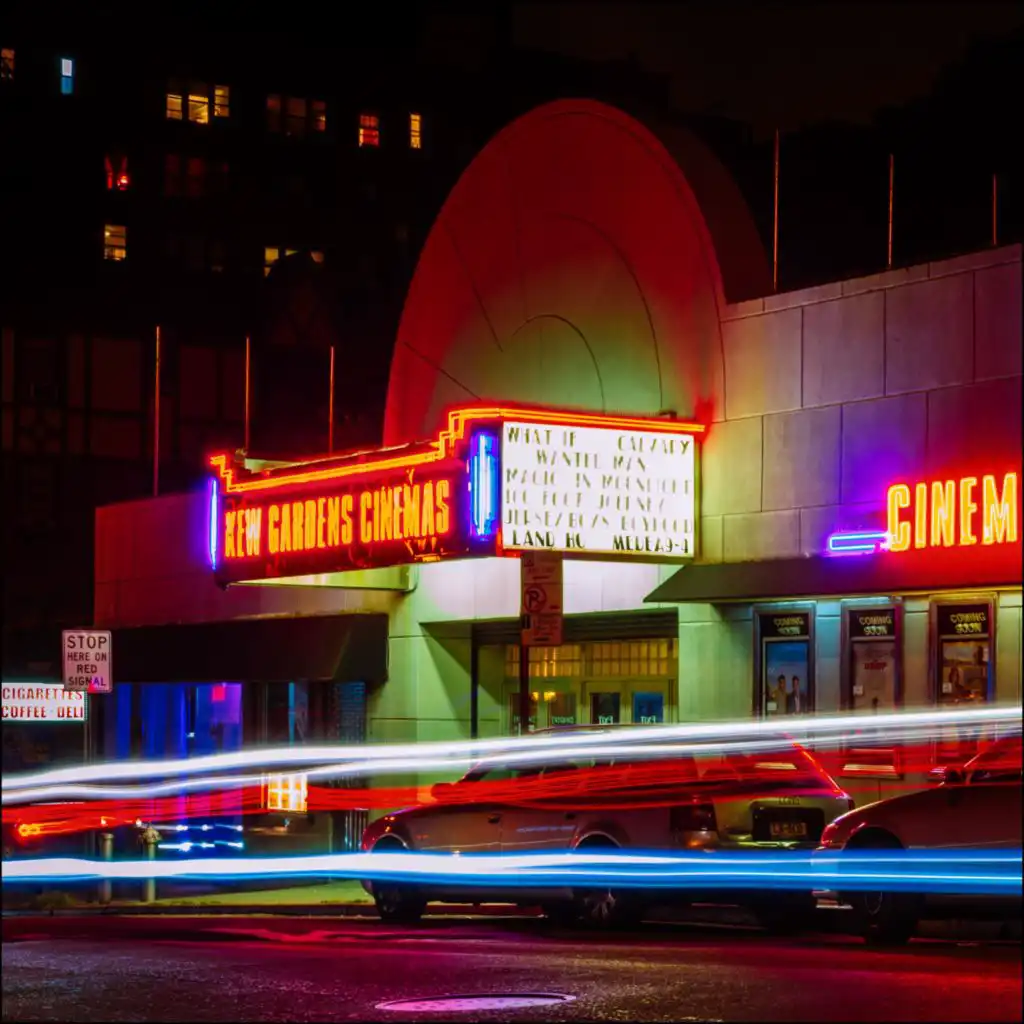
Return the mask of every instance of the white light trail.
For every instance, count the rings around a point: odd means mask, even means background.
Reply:
[[[345,769],[338,774],[356,774],[356,764],[403,760],[407,763],[471,763],[528,750],[553,758],[555,750],[568,757],[581,748],[637,743],[719,742],[785,735],[800,742],[815,743],[841,740],[854,730],[868,730],[879,740],[902,731],[953,726],[968,733],[1009,724],[1020,729],[1022,709],[1020,704],[987,707],[963,712],[958,710],[895,712],[885,714],[805,716],[781,724],[777,721],[751,720],[667,726],[656,726],[533,735],[519,738],[382,745],[327,745],[253,749],[195,758],[159,761],[119,761],[5,776],[1,785],[4,793],[33,788],[98,781],[131,780],[258,768],[267,771],[285,766],[299,770],[302,766],[332,764]]]

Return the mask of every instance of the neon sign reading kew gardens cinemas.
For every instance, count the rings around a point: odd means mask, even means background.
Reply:
[[[400,565],[412,562],[491,555],[538,549],[561,551],[570,557],[677,560],[693,557],[695,540],[696,440],[704,426],[673,421],[492,406],[451,411],[447,425],[432,441],[265,468],[232,455],[219,455],[210,460],[218,475],[211,481],[209,551],[218,581],[226,583]]]
[[[890,486],[887,495],[887,519],[888,551],[901,552],[915,549],[1015,543],[1019,536],[1019,473],[1011,472],[998,477],[994,475],[973,476],[908,484],[900,483]]]

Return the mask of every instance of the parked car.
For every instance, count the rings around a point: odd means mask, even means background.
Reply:
[[[433,803],[384,815],[369,825],[361,843],[366,851],[410,851],[457,854],[547,852],[620,848],[648,850],[719,849],[744,850],[814,849],[826,825],[854,804],[805,749],[782,739],[771,753],[671,757],[657,761],[580,759],[528,766],[511,766],[497,761],[478,764],[458,782],[434,786]],[[419,919],[430,901],[503,902],[542,907],[547,916],[567,924],[578,920],[605,927],[635,923],[650,906],[650,895],[636,890],[603,889],[539,890],[513,887],[483,891],[442,885],[417,886],[370,880],[364,882],[383,920],[408,922]],[[673,893],[671,902],[712,901],[748,905],[767,928],[789,932],[807,924],[816,904],[810,892],[735,892],[729,893]]]
[[[1020,849],[1022,837],[1021,816],[1022,745],[1020,732],[999,738],[962,766],[949,766],[939,786],[869,804],[838,817],[823,831],[820,852],[910,849],[983,850]],[[857,891],[839,894],[853,909],[857,929],[867,941],[878,944],[903,944],[912,937],[921,918],[932,916],[986,916],[1008,912],[1020,919],[1020,899],[1007,901],[996,897]]]

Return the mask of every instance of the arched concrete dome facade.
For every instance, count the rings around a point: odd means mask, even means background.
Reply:
[[[731,178],[700,143],[679,128],[655,133],[620,110],[590,100],[565,100],[541,106],[505,127],[477,156],[453,189],[427,238],[406,299],[391,368],[384,427],[384,444],[397,444],[434,433],[449,407],[493,400],[638,415],[714,416],[722,408],[723,376],[720,312],[724,302],[762,293],[768,267],[752,221]]]

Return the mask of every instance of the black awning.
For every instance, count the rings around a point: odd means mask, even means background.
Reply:
[[[820,556],[752,562],[685,566],[645,598],[646,602],[697,602],[718,603],[825,597],[857,597],[883,594],[930,593],[953,589],[986,589],[1022,586],[1021,544],[984,548],[957,548],[937,553],[931,551],[868,555]]]
[[[223,622],[114,629],[112,665],[115,682],[250,682],[299,680],[380,683],[387,679],[388,616],[376,614],[248,619]]]

